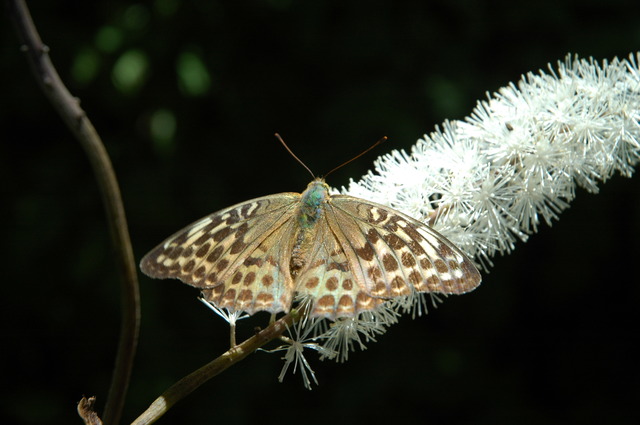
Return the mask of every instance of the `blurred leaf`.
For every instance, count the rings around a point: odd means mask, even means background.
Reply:
[[[189,96],[203,96],[209,89],[211,84],[211,80],[209,72],[200,57],[196,54],[192,52],[184,52],[178,57],[177,66],[177,71],[180,89],[185,94]]]
[[[176,118],[173,112],[167,109],[159,109],[152,114],[149,125],[151,137],[154,143],[154,146],[158,154],[165,156],[169,154],[173,151],[175,145],[174,140],[177,126],[176,122]]]
[[[150,18],[149,13],[147,7],[141,4],[135,4],[128,7],[125,11],[122,16],[122,23],[125,28],[132,30],[141,30],[145,29],[148,23]]]
[[[96,35],[95,42],[97,48],[104,52],[110,53],[116,51],[122,44],[123,39],[123,35],[122,30],[113,26],[102,26],[98,31]]]
[[[115,62],[112,72],[112,80],[116,88],[122,92],[129,94],[139,89],[145,81],[148,69],[148,59],[145,53],[136,49],[125,51],[125,53]]]
[[[97,74],[101,63],[100,56],[93,48],[83,48],[76,55],[71,66],[71,74],[76,82],[82,85],[86,85],[92,81],[93,81]]]

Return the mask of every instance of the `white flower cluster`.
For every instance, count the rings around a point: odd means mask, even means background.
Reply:
[[[527,74],[517,85],[510,84],[477,105],[470,117],[463,121],[449,121],[419,141],[409,154],[403,151],[394,151],[375,161],[375,169],[357,182],[351,182],[345,193],[387,205],[430,224],[484,267],[491,266],[490,256],[511,251],[517,239],[525,241],[528,234],[536,232],[542,218],[549,225],[575,196],[576,185],[597,193],[597,181],[604,181],[617,171],[629,177],[640,157],[640,73],[638,67],[639,53],[636,57],[599,64],[594,61],[568,57],[549,73]]]
[[[540,221],[550,224],[575,196],[576,185],[597,193],[597,181],[604,181],[616,172],[630,177],[640,157],[640,79],[639,54],[626,60],[598,63],[569,56],[549,73],[528,74],[517,84],[511,84],[478,104],[466,121],[449,121],[415,145],[410,152],[394,151],[375,161],[375,169],[357,182],[351,182],[345,193],[389,206],[428,223],[469,255],[485,270],[492,264],[490,258],[496,254],[511,252],[517,240],[525,241],[529,234],[536,232]],[[292,332],[292,337],[305,335],[289,347],[285,368],[302,354],[301,348],[312,345],[326,357],[344,361],[355,345],[361,348],[395,322],[400,313],[420,314],[426,310],[428,299],[422,294],[413,294],[408,298],[388,301],[377,310],[327,324],[323,321],[311,320],[305,322],[306,329]]]

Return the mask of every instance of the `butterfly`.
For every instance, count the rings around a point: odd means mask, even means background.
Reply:
[[[202,290],[203,298],[218,307],[234,312],[288,312],[299,296],[310,301],[309,316],[333,319],[355,316],[362,312],[373,310],[386,301],[420,292],[447,294],[460,294],[473,290],[480,284],[481,276],[477,269],[461,250],[433,229],[403,213],[379,204],[347,195],[330,195],[328,186],[322,178],[315,178],[302,193],[280,193],[243,202],[209,215],[179,231],[148,253],[141,261],[141,270],[152,278],[175,278]]]

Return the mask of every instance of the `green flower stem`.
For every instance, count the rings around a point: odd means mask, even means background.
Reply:
[[[288,328],[300,320],[303,314],[294,309],[289,313],[242,343],[233,347],[219,357],[183,378],[168,389],[150,405],[148,409],[139,416],[131,425],[145,425],[154,423],[175,404],[207,381],[243,359],[265,344],[279,337]]]

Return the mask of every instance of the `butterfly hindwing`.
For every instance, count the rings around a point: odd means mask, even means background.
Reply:
[[[319,228],[313,246],[307,254],[307,261],[305,266],[300,272],[296,279],[296,290],[299,295],[313,300],[311,314],[316,317],[325,317],[333,319],[337,317],[351,317],[361,311],[370,310],[382,302],[369,296],[363,290],[362,284],[357,283],[363,279],[354,275],[360,269],[354,269],[347,254],[348,249],[342,246],[333,231],[327,211],[325,211],[325,216],[319,224]]]

